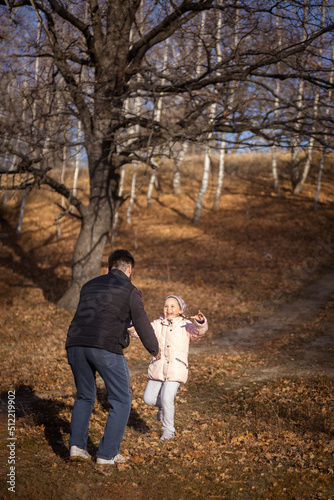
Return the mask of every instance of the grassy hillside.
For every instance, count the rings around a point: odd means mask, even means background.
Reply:
[[[29,194],[21,236],[15,237],[20,195],[16,192],[1,209],[0,272],[2,283],[0,297],[2,332],[1,352],[2,370],[1,457],[8,473],[8,391],[16,391],[16,493],[19,498],[138,498],[143,499],[220,498],[271,499],[334,498],[333,470],[334,432],[332,393],[334,380],[327,374],[307,378],[281,377],[254,382],[243,378],[249,368],[258,373],[282,349],[299,349],[307,340],[321,334],[323,324],[333,324],[333,300],[316,315],[293,332],[285,332],[279,345],[261,345],[261,349],[240,349],[235,353],[214,349],[214,343],[228,329],[255,324],[259,318],[270,317],[279,305],[294,299],[308,282],[314,280],[334,264],[333,189],[334,171],[330,159],[326,166],[318,211],[313,210],[317,171],[316,161],[302,195],[291,196],[285,156],[280,158],[281,180],[280,198],[272,189],[269,156],[248,154],[228,157],[219,211],[211,211],[215,190],[217,160],[213,157],[213,169],[200,223],[193,225],[192,218],[201,178],[201,159],[194,157],[184,162],[182,173],[182,196],[172,195],[171,166],[163,163],[159,176],[161,193],[154,192],[151,208],[146,199],[149,175],[142,166],[137,173],[137,196],[129,225],[126,221],[127,201],[120,209],[119,222],[106,247],[102,267],[105,273],[108,253],[118,247],[129,249],[137,257],[133,282],[141,290],[146,309],[151,320],[160,315],[164,296],[176,293],[185,299],[189,317],[199,309],[209,318],[209,334],[201,343],[204,351],[191,358],[189,383],[179,391],[176,410],[177,440],[164,444],[159,441],[159,425],[151,408],[146,408],[141,399],[146,380],[145,373],[132,376],[133,407],[122,450],[132,456],[131,464],[116,467],[106,476],[90,464],[74,465],[69,463],[67,450],[70,417],[75,395],[72,375],[66,361],[64,346],[67,328],[73,313],[57,309],[55,303],[69,284],[72,253],[80,222],[71,216],[61,220],[61,236],[57,222],[59,197],[44,187]],[[99,398],[91,420],[89,449],[94,454],[104,428],[107,406],[102,384],[99,380]],[[137,341],[133,341],[126,353],[133,375],[149,362],[149,356]],[[87,171],[81,170],[78,188],[87,195],[88,186]],[[131,169],[126,171],[125,193],[130,191]],[[5,480],[0,490],[3,498],[11,498]]]

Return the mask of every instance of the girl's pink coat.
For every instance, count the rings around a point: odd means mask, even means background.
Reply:
[[[158,340],[161,353],[161,357],[158,361],[153,357],[148,369],[148,378],[161,381],[173,381],[183,383],[187,382],[188,374],[188,362],[189,342],[197,339],[203,336],[206,332],[208,328],[207,320],[202,324],[195,322],[193,323],[189,320],[179,317],[174,319],[170,325],[163,315],[160,318],[155,320],[151,323]],[[129,329],[130,336],[139,338],[133,327]]]

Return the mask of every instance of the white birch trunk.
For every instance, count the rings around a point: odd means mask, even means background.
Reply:
[[[203,37],[206,19],[206,11],[203,11],[201,15],[201,16],[200,37],[197,49],[197,62],[195,70],[197,78],[198,76],[199,78],[201,71],[201,64],[203,52],[203,47],[201,43],[202,37]]]
[[[47,169],[49,164],[51,138],[50,125],[48,121],[45,121],[45,125],[46,137],[43,145],[42,152],[43,163],[42,164],[42,168]],[[46,97],[46,105],[49,106],[50,102],[50,91],[48,91]]]
[[[221,134],[220,143],[219,163],[218,170],[217,185],[212,209],[217,212],[219,203],[223,184],[225,164],[225,148],[226,150],[225,134]],[[222,60],[222,51],[220,43],[220,34],[222,27],[222,14],[220,10],[218,13],[217,26],[216,43],[217,63],[219,64]],[[237,34],[237,20],[236,22],[235,30],[234,45],[236,49],[238,41]],[[236,14],[238,17],[238,10]],[[220,72],[217,73],[221,74]]]
[[[157,180],[157,171],[153,168],[151,175],[147,193],[147,201],[149,208],[151,205],[152,196],[153,192],[153,188],[156,186]],[[154,121],[160,123],[162,114],[163,101],[163,97],[161,94],[158,98],[155,109],[154,108],[153,117]],[[169,43],[169,39],[167,39],[164,47],[163,64],[162,72],[166,71],[168,58]],[[159,166],[159,162],[157,158],[151,161],[156,165]],[[166,83],[164,77],[161,81],[162,84]]]
[[[25,210],[26,196],[27,195],[26,188],[23,192],[20,209],[20,212],[18,224],[16,230],[16,236],[19,236],[21,233],[23,221],[24,213]],[[26,181],[28,180],[29,176],[28,172],[26,175]]]
[[[73,195],[76,196],[77,192],[77,184],[79,171],[80,165],[80,160],[79,156],[80,152],[80,148],[78,144],[76,147],[76,152],[75,167],[73,181]],[[78,141],[79,139],[81,127],[81,122],[79,122],[78,125]]]
[[[131,213],[135,198],[136,178],[137,162],[133,162],[133,173],[131,187],[131,191],[129,203],[127,211],[127,223],[131,225]],[[142,103],[142,98],[139,94],[134,100],[133,108],[133,113],[136,118],[140,115]],[[140,28],[143,22],[143,14],[141,9],[139,9],[139,19],[138,24]],[[133,129],[135,133],[139,138],[140,131],[140,127],[138,123]],[[142,77],[139,74],[137,77],[139,79]]]
[[[178,158],[174,160],[173,177],[173,194],[176,196],[180,196],[182,193],[181,171],[181,163],[182,163],[179,158]]]
[[[276,136],[274,139],[274,143],[272,147],[272,172],[273,182],[274,188],[280,198],[280,189],[278,172],[277,163],[277,158],[276,151],[277,153],[276,142]],[[280,93],[280,82],[278,79],[276,83],[276,88],[275,92],[276,92],[274,103],[274,121],[276,122],[278,118],[279,99]],[[276,14],[276,28],[278,32],[278,43],[279,49],[282,44],[282,40],[281,33],[279,25],[279,18]],[[277,63],[278,70],[280,66],[278,62]]]
[[[151,201],[153,190],[153,189],[156,185],[157,178],[156,171],[157,170],[153,169],[151,175],[148,188],[147,195],[147,201],[149,208],[151,205]]]
[[[66,144],[64,144],[63,149],[62,160],[62,164],[60,180],[61,184],[64,184],[65,178],[66,163],[67,157],[67,149]],[[60,240],[61,236],[61,219],[62,221],[61,217],[58,222],[57,239]],[[63,195],[61,198],[61,205],[64,209],[65,207],[65,202],[66,204],[65,198]]]
[[[24,189],[21,202],[20,209],[19,219],[18,224],[16,230],[16,236],[19,236],[21,233],[25,208],[26,200],[26,193],[27,195],[26,189]],[[23,102],[23,107],[22,120],[24,123],[26,118],[25,114],[26,100],[25,98]],[[25,177],[25,181],[27,182],[29,178],[29,173],[27,172]],[[25,80],[25,85],[27,85],[27,83]]]
[[[19,221],[16,230],[16,236],[19,236],[21,233],[26,201],[26,197],[27,193],[25,188],[22,198],[20,209]],[[38,81],[39,63],[39,57],[36,57],[35,64],[35,74],[34,76],[36,86]],[[37,35],[37,48],[40,44],[41,32],[42,27],[40,22],[38,20]],[[34,100],[32,110],[33,123],[35,123],[36,111],[36,104],[37,106],[36,100]],[[23,121],[25,121],[25,109],[23,111]],[[29,172],[26,175],[26,182],[29,178]],[[25,108],[25,103],[23,107]]]
[[[296,182],[299,177],[298,153],[298,146],[299,136],[295,133],[292,138],[291,157],[291,171],[292,183]],[[296,124],[296,128],[299,129],[300,127],[299,121],[300,121],[302,114],[302,110],[304,89],[305,83],[304,85],[304,80],[299,80],[298,91],[296,106],[297,107]]]
[[[324,147],[323,146],[322,152],[319,170],[318,175],[317,184],[317,188],[314,201],[314,209],[316,212],[319,199],[319,194],[320,196],[322,177],[324,164],[326,148]]]
[[[214,200],[213,207],[212,207],[214,211],[217,211],[219,206],[219,202],[221,194],[223,183],[224,176],[225,162],[225,154],[226,144],[224,139],[224,135],[222,135],[222,139],[220,147],[219,162],[218,172],[217,187]]]
[[[131,187],[131,191],[129,203],[127,211],[127,219],[126,217],[127,224],[131,224],[131,214],[133,205],[135,200],[136,180],[136,170],[137,166],[136,163],[133,163],[133,170]]]
[[[67,147],[65,143],[63,147],[62,162],[61,176],[60,180],[62,184],[65,182],[65,175],[67,159]],[[62,201],[61,203],[64,208],[65,206],[65,198],[66,197],[62,196]]]
[[[194,211],[193,220],[194,223],[198,223],[200,221],[204,197],[207,190],[209,184],[210,164],[210,149],[209,142],[213,133],[209,133],[207,138],[207,142],[205,146],[204,159],[201,187],[198,193],[197,199]],[[196,75],[200,76],[202,55],[203,49],[200,42],[199,43],[197,53],[197,58]],[[200,40],[201,41],[204,31],[206,16],[206,12],[204,11],[201,17]],[[210,108],[208,114],[208,124],[210,124],[214,115],[215,109],[215,103]]]
[[[311,164],[314,145],[314,136],[312,135],[310,139],[308,147],[306,160],[302,175],[295,188],[293,192],[297,194],[301,193],[309,172]],[[317,117],[318,107],[319,95],[319,91],[320,90],[316,89],[316,94],[314,104],[313,113],[314,111],[313,118],[313,122],[312,126],[311,133],[315,133],[316,124],[315,122]]]
[[[316,129],[316,122],[318,114],[318,109],[319,97],[320,93],[319,91],[319,87],[316,87],[313,108],[313,119],[311,131],[311,136],[308,147],[306,160],[302,175],[294,189],[294,194],[299,194],[302,190],[309,173],[310,168],[311,164],[314,145],[314,133]],[[325,2],[323,2],[322,7],[322,17],[321,21],[322,27],[324,26],[325,16]],[[319,60],[322,56],[322,48],[320,48],[319,53]]]
[[[314,201],[314,209],[316,212],[320,193],[321,189],[322,177],[325,158],[326,152],[326,146],[324,145],[322,148],[322,152],[317,181],[317,188]],[[331,86],[332,86],[334,78],[334,70],[333,66],[332,66],[330,74],[330,82]],[[328,102],[331,103],[332,101],[332,90],[329,90],[328,95]],[[326,118],[328,118],[330,111],[330,106],[326,106]],[[334,49],[333,47],[332,56],[332,62],[334,59]],[[325,144],[328,144],[327,143],[327,133],[325,136]]]
[[[278,173],[277,164],[277,157],[276,152],[277,150],[276,145],[275,143],[272,147],[272,172],[274,188],[279,196],[280,196],[280,189]]]
[[[77,137],[76,154],[75,163],[75,167],[73,181],[73,187],[72,191],[74,196],[76,196],[77,192],[77,184],[80,166],[80,145],[79,147],[81,132],[81,127],[82,129],[81,121],[78,121]],[[74,209],[74,207],[71,207],[71,213]]]
[[[112,228],[112,240],[113,238],[113,233],[116,229],[118,223],[119,215],[119,204],[116,204],[114,208],[114,214]],[[119,187],[118,196],[122,196],[124,188],[125,170],[125,166],[122,166],[121,171],[120,183]],[[126,118],[130,110],[130,102],[129,100],[125,100],[124,105],[124,111]],[[133,129],[129,128],[129,134],[131,134],[132,130]]]
[[[280,189],[278,172],[277,163],[277,157],[276,153],[277,151],[276,143],[276,139],[274,139],[274,143],[272,147],[272,172],[274,188],[278,195],[279,197],[280,195]],[[278,112],[279,100],[278,96],[280,91],[280,84],[278,80],[276,87],[276,92],[277,96],[275,98],[275,102],[274,119],[276,120],[278,117]]]
[[[294,189],[299,180],[300,176],[299,162],[298,157],[298,147],[299,137],[298,133],[294,134],[292,138],[291,159],[291,178],[293,189]],[[297,109],[296,120],[296,127],[297,131],[300,129],[300,122],[302,115],[302,111],[304,99],[303,98],[304,93],[305,83],[303,79],[299,80],[297,100],[296,105]],[[306,26],[307,16],[308,16],[309,0],[304,0],[303,15],[303,22]],[[305,29],[301,41],[305,41],[307,34]]]
[[[201,187],[198,194],[196,205],[193,218],[193,223],[197,223],[200,221],[203,203],[204,196],[207,190],[209,184],[210,164],[210,154],[209,156],[210,149],[209,144],[206,144],[205,154],[204,159],[204,163],[202,179]]]
[[[121,197],[123,194],[124,187],[125,171],[125,166],[122,166],[121,169],[120,179],[118,192],[118,196]],[[112,228],[112,237],[114,236],[113,234],[116,229],[118,223],[119,213],[119,206],[115,207],[113,223]]]
[[[180,196],[182,193],[181,169],[181,164],[182,166],[183,161],[187,154],[189,149],[189,146],[187,142],[183,142],[180,146],[180,152],[174,160],[173,167],[173,178],[172,182],[173,190],[173,194],[176,196]],[[176,56],[173,44],[171,44],[171,50],[173,55],[173,59],[175,60],[179,59],[177,54]]]
[[[186,142],[182,143],[180,152],[177,158],[176,157],[174,161],[173,176],[173,194],[176,196],[180,196],[182,192],[181,179],[181,166],[186,155],[188,149],[188,145]]]

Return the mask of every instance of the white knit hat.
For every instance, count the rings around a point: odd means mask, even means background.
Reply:
[[[185,311],[186,305],[183,299],[180,297],[176,295],[169,295],[165,298],[165,302],[168,298],[173,298],[177,300],[181,309],[182,313]]]

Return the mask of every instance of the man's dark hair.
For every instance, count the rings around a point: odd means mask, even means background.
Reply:
[[[129,251],[123,249],[119,249],[114,251],[109,255],[108,262],[108,267],[109,271],[114,268],[121,269],[124,273],[130,264],[133,268],[135,264],[135,261],[133,257]]]

